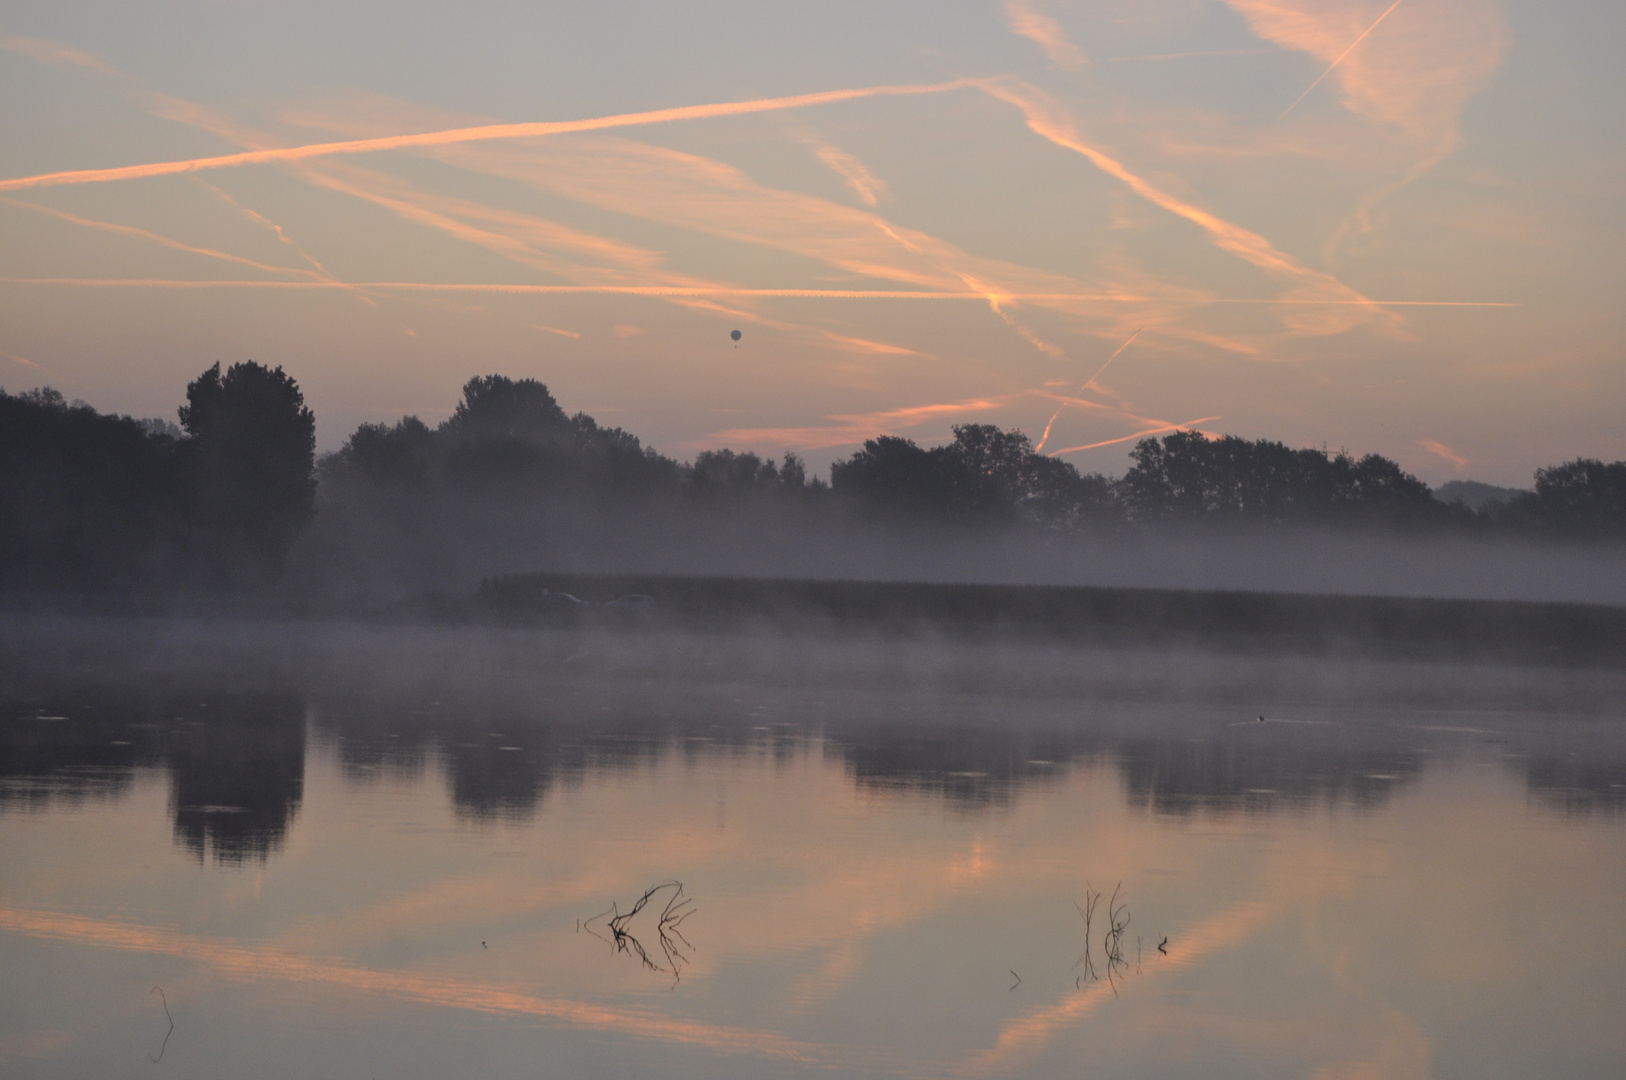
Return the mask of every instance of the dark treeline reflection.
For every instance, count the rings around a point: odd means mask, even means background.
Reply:
[[[296,695],[220,693],[206,687],[155,693],[144,687],[98,688],[75,693],[0,700],[0,810],[46,811],[127,796],[139,770],[162,770],[169,783],[168,809],[176,844],[198,858],[228,865],[264,860],[282,844],[302,803],[306,747],[304,706]]]
[[[578,687],[547,696],[545,704],[446,693],[439,700],[374,694],[226,693],[179,686],[163,693],[103,686],[101,690],[0,698],[0,811],[47,812],[128,797],[139,770],[162,770],[169,785],[168,811],[176,844],[200,861],[231,865],[265,860],[280,848],[297,818],[303,791],[307,723],[353,785],[441,782],[458,814],[474,822],[524,822],[544,811],[551,791],[678,761],[778,769],[834,757],[856,785],[883,797],[939,799],[959,813],[993,812],[1084,767],[1115,773],[1128,804],[1150,813],[1174,815],[1376,809],[1421,777],[1429,766],[1476,756],[1522,775],[1536,803],[1566,816],[1626,812],[1626,753],[1599,753],[1598,731],[1505,721],[1481,728],[1392,721],[1190,713],[1177,704],[1055,707],[1006,702],[942,707],[896,697],[684,694],[680,705],[658,688],[612,696]]]

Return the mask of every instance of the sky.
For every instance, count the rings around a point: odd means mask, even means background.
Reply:
[[[1122,472],[1135,439],[1181,427],[1389,456],[1433,484],[1461,478],[1528,487],[1535,468],[1576,457],[1625,458],[1626,322],[1619,303],[1626,271],[1625,7],[1593,0],[1007,0],[771,5],[708,0],[691,4],[194,0],[0,1],[0,388],[50,385],[106,411],[172,417],[188,381],[215,361],[283,365],[317,414],[319,448],[336,449],[359,423],[447,416],[469,376],[492,373],[543,380],[560,401],[683,459],[710,447],[801,455],[818,468],[883,432],[935,444],[961,422],[1016,427],[1086,471]]]

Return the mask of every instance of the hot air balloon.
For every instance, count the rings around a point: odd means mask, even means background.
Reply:
[[[731,339],[735,342],[737,342],[741,339],[742,335],[741,331],[738,329],[734,329],[730,335]]]

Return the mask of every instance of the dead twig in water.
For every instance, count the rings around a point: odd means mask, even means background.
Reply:
[[[1115,888],[1109,902],[1108,918],[1109,927],[1104,936],[1103,949],[1107,963],[1107,977],[1116,995],[1114,976],[1127,971],[1127,963],[1122,951],[1123,937],[1131,921],[1131,917],[1126,904],[1120,905],[1117,900],[1121,885],[1121,881]]]
[[[1093,890],[1087,881],[1084,904],[1074,903],[1085,925],[1085,949],[1074,965],[1075,969],[1082,965],[1084,970],[1080,979],[1086,977],[1093,981],[1098,978],[1094,968],[1091,952],[1092,928],[1093,916],[1102,894]],[[1079,986],[1079,981],[1075,979],[1075,986]]]
[[[675,986],[681,979],[681,968],[688,963],[694,947],[681,932],[681,924],[697,910],[684,892],[682,883],[674,880],[651,886],[636,900],[628,911],[622,913],[615,903],[607,910],[578,923],[578,930],[584,930],[611,945],[616,952],[635,956],[646,969],[673,975]],[[656,959],[629,927],[632,922],[661,893],[669,893],[656,921],[655,931],[658,950],[664,963]],[[607,917],[606,927],[611,936],[606,938],[593,929],[593,924]]]
[[[149,1053],[149,1061],[155,1064],[161,1061],[167,1049],[167,1042],[175,1027],[173,1018],[167,1006],[167,998],[160,986],[154,986],[149,992],[149,999],[152,992],[159,993],[161,1001],[169,1026],[161,1044],[160,1050],[155,1058]]]

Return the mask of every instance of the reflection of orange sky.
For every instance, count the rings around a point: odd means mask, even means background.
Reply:
[[[1615,883],[1626,888],[1626,866],[1609,828],[1531,829],[1525,806],[1488,773],[1444,774],[1377,810],[1162,818],[1127,808],[1113,768],[1077,766],[1051,783],[1023,789],[1009,806],[945,812],[939,796],[857,787],[844,761],[797,742],[788,754],[747,746],[716,757],[705,751],[551,788],[530,822],[459,827],[436,775],[357,788],[340,779],[336,762],[313,753],[300,814],[285,850],[256,873],[186,871],[187,902],[142,900],[165,850],[161,796],[142,801],[143,815],[100,810],[109,898],[146,924],[41,910],[73,889],[75,908],[109,909],[54,828],[85,829],[87,814],[0,818],[8,858],[0,930],[46,940],[179,957],[236,980],[292,982],[740,1053],[847,1068],[903,1066],[845,1035],[836,1016],[856,1002],[893,1017],[900,1030],[933,1030],[937,986],[917,989],[909,1004],[893,1002],[899,955],[959,954],[984,937],[1004,942],[988,961],[989,1016],[932,1042],[940,1073],[1012,1074],[1062,1052],[1107,1015],[1157,1053],[1199,1056],[1205,1047],[1157,1033],[1184,1023],[1255,1054],[1296,1056],[1339,1078],[1386,1066],[1413,1076],[1439,1019],[1404,1009],[1380,991],[1402,968],[1410,979],[1458,989],[1502,983],[1520,960],[1484,943],[1512,941],[1549,894],[1520,895],[1529,874],[1592,906],[1565,912],[1587,923],[1603,919]],[[683,879],[699,910],[685,926],[697,948],[677,998],[649,994],[663,984],[573,932],[574,922],[674,875]],[[1122,884],[1145,949],[1144,971],[1074,988],[1082,926],[1072,908],[1087,880]],[[1248,999],[1227,994],[1228,971],[1287,963],[1277,977],[1301,988],[1289,1043],[1252,1023]],[[749,1016],[713,1010],[744,971],[759,988]],[[1018,928],[1038,900],[1054,924]],[[1565,1038],[1599,1037],[1583,1012]],[[1006,998],[1006,966],[1021,971],[1023,989]],[[1352,1032],[1371,1035],[1364,1057]],[[1168,956],[1153,952],[1166,932]]]
[[[1072,1025],[1116,996],[1110,982],[1098,980],[1059,1003],[1033,1011],[1002,1026],[996,1045],[971,1059],[968,1071],[1000,1073],[1008,1070],[1043,1047],[1058,1030]],[[1167,962],[1154,966],[1154,973],[1188,968],[1211,955],[1238,946],[1281,910],[1277,902],[1247,901],[1210,918],[1178,936],[1178,940],[1168,948]]]
[[[719,1053],[749,1053],[810,1063],[829,1062],[833,1055],[828,1048],[781,1038],[771,1033],[723,1027],[571,1000],[541,997],[490,987],[398,972],[377,971],[297,956],[274,949],[230,945],[202,938],[133,925],[48,912],[0,909],[0,928],[32,937],[122,951],[156,953],[200,963],[230,977],[328,985],[334,988],[387,995],[441,1007],[542,1018],[591,1029],[613,1031],[670,1042],[703,1046]]]

